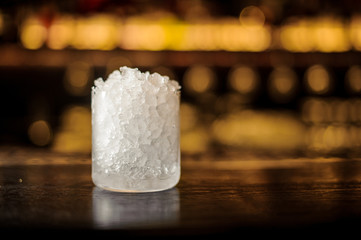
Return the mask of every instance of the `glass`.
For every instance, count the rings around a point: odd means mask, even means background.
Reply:
[[[179,111],[180,99],[179,85],[174,81],[163,78],[158,74],[141,73],[135,69],[121,68],[121,71],[113,72],[105,82],[96,80],[92,92],[92,178],[95,185],[108,190],[126,192],[146,192],[159,191],[171,188],[178,183],[180,175]],[[113,82],[119,81],[119,85],[108,86]],[[141,84],[135,88],[134,84]]]

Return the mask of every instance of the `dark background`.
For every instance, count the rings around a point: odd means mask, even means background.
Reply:
[[[359,155],[358,149],[361,144],[361,120],[360,89],[349,89],[347,74],[351,67],[361,64],[358,42],[349,34],[351,25],[361,28],[356,19],[360,15],[361,5],[360,1],[285,1],[195,1],[134,1],[87,0],[71,1],[0,1],[0,88],[2,92],[0,96],[0,141],[2,145],[16,145],[46,148],[62,152],[91,152],[90,95],[93,80],[99,77],[106,78],[109,72],[123,65],[136,67],[143,71],[155,71],[169,75],[182,84],[181,129],[182,151],[186,154],[197,154],[216,150],[256,151],[270,153],[337,155]],[[161,19],[170,14],[176,22],[190,25],[212,23],[223,24],[225,19],[237,20],[242,10],[250,6],[254,7],[263,13],[264,21],[260,26],[269,29],[271,41],[266,49],[253,51],[241,50],[230,51],[226,49],[206,50],[202,49],[178,50],[164,48],[157,50],[148,50],[137,46],[130,50],[119,44],[110,49],[77,47],[69,43],[59,49],[51,48],[49,37],[33,49],[25,44],[22,36],[28,19],[35,18],[47,34],[58,19],[65,15],[73,17],[74,22],[100,15],[120,19],[125,26],[127,20],[138,16],[144,23],[153,22],[149,15]],[[290,50],[280,44],[279,33],[289,22],[304,20],[314,23],[309,28],[322,26],[324,20],[328,28],[339,28],[334,22],[341,23],[349,46],[344,50],[335,47],[328,52],[316,47],[299,51]],[[230,85],[230,74],[238,65],[253,69],[258,78],[258,86],[249,94],[242,93]],[[274,96],[270,85],[272,72],[280,66],[285,67],[291,71],[295,79],[292,91],[285,100],[281,94]],[[328,74],[329,84],[325,93],[312,92],[306,82],[307,71],[314,66],[321,66]],[[77,71],[84,75],[85,83],[79,87],[69,86],[71,75],[77,76]],[[188,77],[188,73],[194,68],[206,70],[205,76]],[[191,82],[199,81],[202,88],[202,77],[209,85],[202,90],[195,90]],[[358,85],[361,78],[359,73],[353,77]],[[324,36],[325,40],[333,38],[333,34]],[[32,32],[31,37],[39,32]],[[310,99],[310,105],[305,104]]]

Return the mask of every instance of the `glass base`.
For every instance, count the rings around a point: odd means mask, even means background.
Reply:
[[[180,172],[177,172],[173,175],[166,179],[160,179],[156,178],[152,179],[139,179],[139,180],[124,178],[126,177],[119,176],[119,174],[101,174],[92,172],[92,178],[93,182],[96,186],[109,191],[122,192],[142,193],[143,192],[152,192],[163,191],[172,188],[178,184],[180,177]]]

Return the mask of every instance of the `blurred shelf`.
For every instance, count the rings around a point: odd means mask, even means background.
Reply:
[[[361,53],[354,51],[334,53],[309,52],[305,53],[296,53],[276,50],[261,52],[237,52],[215,51],[143,51],[123,50],[117,49],[109,51],[93,50],[79,50],[73,49],[53,50],[45,48],[34,50],[27,50],[16,44],[7,44],[5,45],[0,45],[0,51],[1,55],[0,62],[0,67],[64,67],[74,61],[85,61],[96,67],[105,67],[110,61],[118,58],[122,58],[130,62],[133,66],[146,67],[162,66],[175,67],[186,67],[197,64],[207,65],[217,67],[231,67],[238,64],[243,64],[258,67],[268,67],[278,65],[288,65],[292,67],[307,67],[313,64],[323,64],[332,67],[345,67],[357,64],[361,64]]]

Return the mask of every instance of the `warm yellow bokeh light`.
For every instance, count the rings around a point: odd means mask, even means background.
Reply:
[[[338,99],[331,101],[330,104],[332,108],[332,113],[333,111],[332,122],[338,123],[337,122],[341,123],[345,123],[349,121],[350,117],[349,110],[350,112],[350,104],[348,101],[344,100],[339,100]]]
[[[359,66],[351,66],[347,73],[346,74],[346,82],[348,86],[349,90],[350,90],[355,93],[360,93],[361,91],[361,67]]]
[[[195,21],[182,20],[164,15],[155,18],[147,15],[131,16],[123,18],[110,14],[95,14],[84,16],[77,16],[71,17],[65,14],[56,16],[49,26],[45,27],[38,19],[32,16],[25,18],[19,33],[23,46],[29,49],[39,49],[45,42],[50,49],[62,49],[69,46],[78,49],[112,50],[117,47],[132,50],[160,51],[164,50],[187,51],[216,51],[220,50],[231,51],[244,51],[257,52],[279,48],[294,52],[308,52],[312,51],[327,52],[344,52],[353,49],[361,51],[361,15],[355,13],[348,22],[341,18],[333,15],[310,17],[289,17],[279,26],[271,26],[267,24],[264,12],[258,6],[248,6],[243,9],[238,17],[209,18]],[[0,16],[0,35],[4,30],[4,17]]]
[[[274,78],[273,85],[274,83],[274,87],[277,91],[278,92],[283,95],[286,95],[291,92],[291,91],[294,87],[294,83],[291,79],[284,76],[281,76],[277,78]]]
[[[99,15],[95,15],[87,17],[83,17],[76,20],[74,26],[74,35],[71,42],[71,45],[78,49],[89,49],[110,50],[114,49],[117,45],[117,37],[118,31],[116,18],[110,15],[97,14]]]
[[[196,107],[188,103],[182,103],[180,106],[180,123],[181,131],[186,131],[196,127],[198,120],[199,115],[197,111]]]
[[[211,70],[213,69],[203,66],[195,66],[190,68],[189,68],[185,74],[183,82],[185,90],[190,92],[193,93],[203,93],[209,90],[214,87],[215,83],[215,73]]]
[[[63,17],[54,20],[53,24],[49,27],[47,45],[49,48],[59,50],[57,49],[62,49],[66,47],[71,43],[73,35],[74,35],[74,19],[71,17],[67,16],[63,16]]]
[[[265,22],[265,16],[262,10],[259,8],[255,6],[249,6],[242,9],[242,10],[240,14],[239,19],[242,24],[246,26],[253,26],[251,27],[258,26],[263,26]]]
[[[299,52],[307,52],[313,50],[314,47],[312,30],[311,29],[308,22],[306,21],[300,21],[295,23],[291,23],[281,27],[280,32],[280,41],[282,46],[286,49],[290,51]]]
[[[330,103],[324,100],[315,98],[310,98],[303,103],[302,108],[302,117],[305,122],[309,122],[317,124],[320,123],[330,122],[332,119],[332,109]]]
[[[38,120],[31,123],[31,124],[28,129],[28,136],[32,143],[38,146],[44,146],[50,143],[52,139],[52,132],[51,127],[47,121],[43,120]]]
[[[349,109],[350,107],[350,119],[352,122],[359,123],[361,122],[361,99],[352,99],[350,102]]]
[[[228,51],[245,51],[256,52],[265,50],[270,47],[271,41],[271,34],[269,29],[265,27],[255,27],[253,26],[245,27],[241,25],[233,24],[225,24],[220,26],[218,34],[218,44],[219,48]]]
[[[350,126],[350,131],[349,129],[350,137],[351,147],[355,148],[353,149],[361,147],[361,127],[357,126]]]
[[[66,71],[64,82],[65,86],[65,88],[70,94],[78,96],[85,95],[90,91],[88,87],[90,83],[90,79],[92,78],[92,74],[90,65],[88,63],[78,61],[80,62],[74,62],[69,65]]]
[[[318,94],[322,94],[326,93],[330,90],[331,86],[331,79],[329,74],[325,67],[324,67],[320,65],[314,65],[307,70],[306,75],[306,80],[307,86],[309,89],[311,91]]]
[[[347,131],[345,126],[333,125],[329,125],[325,130],[323,137],[323,141],[325,145],[326,149],[333,149],[347,146],[347,139],[348,141],[347,135]]]
[[[46,42],[47,46],[52,49],[62,49],[69,46],[78,49],[111,50],[117,47],[130,50],[136,50],[159,51],[165,50],[186,51],[194,51],[198,50],[207,51],[216,51],[220,50],[231,51],[244,51],[257,52],[265,50],[270,47],[272,40],[272,35],[270,26],[266,25],[263,12],[257,7],[251,6],[245,8],[240,15],[239,19],[232,17],[228,17],[217,19],[210,19],[200,22],[185,22],[175,18],[155,18],[144,16],[134,16],[123,19],[113,15],[107,14],[95,14],[84,16],[76,16],[72,17],[64,14],[56,17],[47,29],[35,18],[30,17],[24,21],[23,27],[21,31],[21,37],[24,47],[31,49],[38,49]]]
[[[90,153],[91,149],[91,113],[89,108],[81,106],[72,106],[65,110],[61,116],[61,124],[58,132],[55,133],[53,147],[52,145],[53,150],[61,152],[71,152]]]
[[[205,23],[207,24],[191,24],[183,25],[183,37],[181,37],[184,43],[180,43],[180,50],[203,50],[208,51],[215,50],[219,49],[217,32],[219,28],[219,26],[215,24],[211,24]],[[171,37],[170,41],[178,41]]]
[[[40,22],[40,21],[35,18],[29,18],[24,23],[21,28],[20,33],[20,38],[22,45],[26,48],[31,49],[33,50],[38,49],[43,46],[44,42],[46,41],[47,35],[47,29]]]
[[[359,52],[361,49],[361,15],[358,14],[351,17],[351,19],[349,29],[349,37],[354,49],[358,50]]]
[[[138,49],[156,51],[164,49],[166,44],[166,34],[164,29],[162,25],[155,23],[151,23],[146,21],[142,22],[136,21],[128,21],[123,29],[120,47],[127,49],[132,50]]]
[[[73,87],[78,88],[84,87],[87,84],[88,80],[88,73],[84,71],[76,70],[71,74],[71,77],[69,78],[69,82]]]
[[[270,75],[269,83],[269,87],[270,95],[275,101],[280,102],[287,102],[291,100],[292,99],[297,88],[297,78],[295,72],[291,69],[287,67],[278,67],[274,69]]]
[[[346,27],[344,23],[340,20],[329,17],[327,18],[321,18],[314,22],[314,28],[313,28],[315,40],[315,48],[322,52],[337,52],[348,51],[351,47],[347,34]]]
[[[244,66],[239,66],[241,67],[237,67],[230,72],[229,79],[229,83],[231,87],[232,88],[242,94],[250,94],[255,92],[258,86],[259,82],[259,80],[257,74],[252,68]]]
[[[184,132],[181,134],[180,145],[182,153],[189,154],[195,154],[204,153],[208,150],[210,139],[210,137],[207,129],[203,126],[199,126],[199,127],[192,130],[193,131],[188,131]]]
[[[189,154],[197,154],[201,153],[206,152],[209,146],[210,140],[210,136],[207,129],[204,124],[200,120],[200,115],[197,108],[193,105],[189,103],[182,103],[180,106],[180,132],[181,130],[180,139],[180,144],[182,153]]]
[[[332,151],[336,151],[339,149],[344,149],[350,146],[351,142],[349,137],[350,135],[349,129],[344,125],[334,125],[316,125],[311,127],[308,132],[308,145],[311,150],[314,150],[319,152],[323,152],[327,153]]]
[[[351,44],[348,36],[347,25],[340,19],[329,16],[325,17],[311,18],[300,18],[292,19],[292,21],[288,20],[280,29],[280,42],[283,47],[289,51],[300,52],[318,51],[323,52],[341,52],[350,50]]]
[[[164,30],[162,26],[158,24],[150,24],[145,27],[141,27],[139,33],[138,33],[140,37],[139,44],[140,49],[155,51],[163,50],[165,47],[165,34]]]
[[[248,149],[265,149],[279,151],[302,148],[305,142],[304,136],[305,126],[296,118],[291,115],[279,112],[246,110],[240,110],[224,116],[213,122],[211,130],[215,140],[224,145]]]

